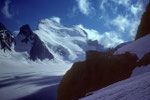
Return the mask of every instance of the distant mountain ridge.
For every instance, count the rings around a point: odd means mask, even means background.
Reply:
[[[28,58],[34,61],[38,59],[42,60],[47,59],[51,60],[52,59],[56,59],[69,61],[73,62],[83,60],[85,59],[85,52],[89,50],[103,51],[105,50],[103,46],[100,44],[99,44],[97,40],[92,40],[88,38],[88,33],[86,33],[86,31],[77,26],[67,27],[61,24],[55,20],[53,19],[44,19],[40,21],[39,22],[37,30],[33,31],[31,30],[29,25],[28,24],[24,25],[21,27],[19,32],[15,38],[12,34],[11,36],[13,37],[11,38],[14,42],[14,51],[21,53],[25,52],[28,54]],[[3,26],[1,23],[1,29],[5,29],[6,28],[2,27]]]

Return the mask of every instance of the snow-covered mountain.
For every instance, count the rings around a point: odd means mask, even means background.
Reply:
[[[6,29],[4,25],[1,23],[0,24],[0,49],[4,50],[5,51],[6,50],[11,51],[13,48],[14,42],[14,38],[10,31]]]
[[[104,51],[104,47],[100,44],[99,45],[98,40],[91,40],[88,35],[90,34],[86,32],[86,31],[79,26],[78,25],[76,26],[69,27],[62,25],[59,21],[54,18],[50,18],[52,19],[44,19],[40,21],[39,22],[37,29],[33,32],[28,24],[22,26],[16,37],[15,37],[5,28],[3,24],[0,24],[1,37],[1,48],[5,50],[6,49],[10,50],[15,41],[15,44],[13,50],[19,53],[26,53],[26,56],[28,56],[28,58],[34,61],[38,59],[42,60],[47,59],[51,60],[52,59],[64,60],[73,62],[83,60],[85,59],[85,52],[89,50]]]
[[[60,23],[60,22],[53,18],[49,19],[44,19],[40,21],[38,25],[38,29],[34,31],[44,43],[49,50],[54,56],[55,59],[61,59],[76,62],[74,61],[84,60],[85,56],[85,51],[90,50],[104,51],[104,47],[97,42],[96,40],[94,41],[89,39],[88,37],[88,33],[84,30],[82,29],[78,26],[67,27],[61,24]]]
[[[92,40],[88,38],[88,33],[83,29],[78,26],[67,27],[62,25],[56,19],[50,18],[52,19],[44,19],[39,22],[37,30],[33,31],[30,29],[29,25],[23,25],[17,35],[13,37],[13,35],[9,34],[7,34],[11,32],[7,31],[1,24],[0,31],[0,39],[2,47],[4,42],[6,46],[0,49],[0,70],[1,68],[0,75],[0,100],[29,100],[33,97],[32,100],[41,100],[40,98],[47,100],[56,100],[57,87],[62,77],[68,69],[72,66],[73,62],[83,60],[85,59],[85,51],[90,50],[95,50],[102,51],[104,50],[103,46],[99,44],[97,40]],[[7,49],[9,52],[3,52]],[[33,95],[38,95],[34,97],[31,95]],[[9,50],[11,47],[11,52]]]
[[[16,44],[15,45],[15,51],[18,52],[26,52],[30,55],[30,59],[35,60],[39,59],[42,60],[47,59],[45,58],[49,59],[53,59],[54,58],[52,54],[49,51],[45,45],[35,33],[33,33],[29,26],[30,25],[25,25],[21,27],[20,30],[19,35],[18,33],[17,37],[15,37]]]

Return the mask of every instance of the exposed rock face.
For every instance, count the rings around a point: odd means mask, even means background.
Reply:
[[[20,32],[19,33],[15,39],[16,41],[15,50],[18,52],[28,52],[30,56],[30,59],[33,60],[33,61],[38,59],[43,60],[47,58],[48,59],[52,59],[54,58],[52,54],[51,54],[47,48],[37,35],[34,33],[33,33],[28,24],[26,25],[25,25],[20,28]]]
[[[0,23],[0,48],[1,46],[0,50],[1,49],[5,50],[3,51],[7,50],[11,51],[11,48],[14,43],[14,38],[9,30],[8,31],[2,23]]]
[[[137,40],[137,39],[142,37],[148,34],[150,34],[150,3],[149,3],[146,10],[143,15],[141,21],[141,22],[138,28],[137,34],[135,40]]]
[[[105,87],[109,85],[127,78],[130,77],[131,74],[133,69],[136,67],[137,63],[136,64],[137,59],[138,59],[136,55],[129,53],[128,52],[124,54],[118,55],[114,55],[108,52],[104,52],[88,51],[86,55],[86,61],[82,62],[75,63],[72,67],[64,76],[58,88],[58,96],[57,100],[76,100],[82,97],[86,96],[86,93]]]
[[[53,59],[54,57],[53,56],[48,50],[44,44],[39,38],[36,34],[34,37],[34,40],[33,45],[30,51],[30,59],[35,60],[38,58],[41,60],[44,60],[45,58],[49,59]]]

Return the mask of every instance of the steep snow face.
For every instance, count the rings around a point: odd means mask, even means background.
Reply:
[[[1,22],[0,25],[0,49],[3,49],[4,51],[7,50],[11,51],[13,49],[14,45],[14,37],[12,35],[10,31],[9,32]]]
[[[129,52],[133,53],[137,55],[140,60],[146,53],[150,52],[150,35],[147,35],[141,38],[126,45],[120,48],[114,53],[115,55],[120,54],[127,52]]]
[[[150,98],[150,80],[149,75],[150,77],[150,71],[148,72],[135,77],[132,77],[128,79],[111,85],[102,89],[92,93],[92,92],[88,94],[93,94],[90,96],[88,96],[84,98],[80,99],[81,100],[117,100],[115,99],[120,100],[149,100]],[[150,65],[148,66],[146,67],[150,67]]]
[[[60,21],[55,21],[57,20],[50,18],[52,19],[44,19],[39,22],[38,27],[38,29],[33,33],[36,33],[44,43],[48,47],[50,52],[53,54],[55,59],[60,59],[72,61],[74,62],[75,61],[78,59],[79,60],[84,60],[85,51],[90,50],[96,50],[98,48],[100,50],[102,50],[104,48],[96,42],[92,42],[97,44],[93,45],[89,45],[88,43],[89,39],[87,37],[88,34],[83,30],[77,26],[69,27],[64,26],[60,24]]]

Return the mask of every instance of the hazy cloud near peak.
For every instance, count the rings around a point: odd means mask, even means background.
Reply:
[[[88,38],[92,40],[98,40],[98,42],[104,46],[106,48],[111,48],[116,46],[119,45],[119,44],[124,42],[124,41],[117,33],[112,31],[110,32],[105,32],[102,34],[101,34],[96,30],[92,29],[88,29],[84,27],[84,26],[80,24],[81,25],[76,25],[79,27],[84,30],[88,33]]]
[[[90,15],[88,14],[92,13],[92,11],[96,10],[94,9],[96,8],[92,7],[92,5],[90,1],[88,0],[76,0],[76,1],[78,5],[78,7],[81,13],[85,15]]]
[[[10,13],[9,8],[9,4],[12,2],[10,0],[6,0],[5,3],[5,4],[1,11],[4,15],[6,18],[11,18],[13,15]]]

